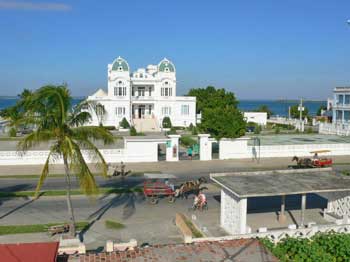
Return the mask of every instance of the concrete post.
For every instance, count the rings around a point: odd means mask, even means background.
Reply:
[[[286,196],[284,195],[282,196],[281,197],[281,209],[278,219],[280,223],[284,223],[286,222],[285,209],[285,202]]]
[[[210,134],[199,134],[198,136],[200,139],[200,160],[204,161],[211,160],[212,160],[212,148],[211,141],[209,141]]]
[[[180,135],[168,135],[168,136],[170,140],[167,142],[166,147],[166,161],[179,161],[179,141]]]
[[[301,218],[300,227],[304,227],[305,221],[304,222],[305,218],[306,200],[306,194],[302,194],[301,205]]]
[[[221,227],[229,233],[233,235],[238,234],[247,234],[247,198],[238,198],[228,191],[222,188],[221,193],[221,208],[220,221]]]

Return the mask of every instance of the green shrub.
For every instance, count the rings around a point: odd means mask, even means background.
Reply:
[[[165,128],[171,128],[172,126],[172,125],[171,121],[169,117],[164,117],[162,121],[162,127]]]
[[[283,124],[278,123],[274,124],[274,126],[275,128],[279,127],[281,129],[289,130],[293,130],[294,128],[294,126],[290,124]]]
[[[310,134],[313,133],[313,129],[310,127],[309,126],[306,130],[306,133]]]
[[[280,127],[278,126],[276,126],[275,130],[275,134],[279,134],[280,132]]]
[[[350,261],[350,234],[331,232],[329,233],[320,233],[315,235],[310,239],[293,238],[289,237],[282,240],[276,245],[267,239],[260,239],[263,245],[282,261],[314,262],[315,261]]]
[[[166,133],[169,135],[177,134],[176,129],[174,127],[170,127],[172,128]]]
[[[12,137],[16,137],[17,135],[17,129],[13,127],[9,130],[9,136]]]
[[[130,125],[128,121],[127,121],[125,117],[124,117],[120,123],[119,122],[120,127],[124,128],[125,129],[131,128],[130,127]]]
[[[137,132],[134,126],[131,127],[129,133],[130,131],[130,136],[137,136]]]
[[[254,130],[254,134],[260,134],[262,129],[260,125],[257,125],[255,129]]]
[[[114,130],[117,128],[114,126],[106,126],[100,125],[103,126],[105,129],[110,130]]]
[[[181,137],[180,138],[180,144],[186,147],[191,147],[195,144],[197,144],[197,141],[190,136],[183,136]]]
[[[192,130],[192,135],[198,135],[198,131],[197,127],[194,127]]]

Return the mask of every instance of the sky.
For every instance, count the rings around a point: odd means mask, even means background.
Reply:
[[[107,64],[112,62],[116,57],[121,56],[127,60],[132,70],[152,64],[157,64],[165,57],[174,62],[177,72],[177,95],[185,95],[190,88],[203,87],[210,85],[232,91],[241,99],[327,99],[335,86],[350,86],[350,26],[346,22],[350,17],[350,0],[286,0],[282,1],[274,0],[188,0],[162,1],[78,0],[70,1],[58,0],[34,1],[0,0],[0,95],[16,95],[26,88],[35,89],[47,84],[56,84],[67,83],[74,96],[87,96],[99,88],[107,89]]]

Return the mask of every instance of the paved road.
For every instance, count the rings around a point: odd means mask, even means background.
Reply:
[[[185,181],[196,179],[202,176],[206,177],[209,182],[209,174],[214,172],[245,171],[257,170],[260,168],[253,165],[248,165],[231,168],[224,165],[215,165],[205,170],[202,169],[195,166],[192,170],[188,171],[174,170],[169,169],[169,172],[163,169],[163,173],[171,173],[175,175],[174,184],[179,185]],[[30,190],[35,190],[37,182],[37,179],[30,178],[28,179],[1,178],[0,181],[0,192],[8,192]],[[97,176],[96,181],[100,187],[126,187],[141,186],[144,180],[143,176],[128,177],[122,180],[119,177],[105,178]],[[66,188],[66,183],[63,177],[59,178],[48,178],[42,188],[44,190],[57,190]],[[340,164],[342,165],[334,165],[334,170],[338,171],[345,170],[350,170],[350,165]],[[260,169],[275,169],[277,168],[282,169],[287,167],[285,166],[281,166],[261,165]],[[78,188],[78,182],[73,178],[73,188]]]
[[[219,211],[220,205],[216,198],[214,198],[214,194],[208,194],[209,211],[201,212],[188,211],[192,203],[193,199],[179,199],[174,203],[170,203],[165,199],[161,199],[157,205],[152,205],[148,203],[141,194],[112,194],[92,201],[84,197],[73,197],[73,204],[75,215],[77,221],[89,221],[92,226],[80,235],[89,249],[95,249],[104,246],[107,240],[121,241],[126,242],[133,238],[137,240],[139,244],[147,242],[151,244],[168,243],[179,243],[183,241],[180,233],[174,223],[174,220],[176,212],[186,213],[191,218],[193,214],[201,219],[198,223],[199,226],[205,225],[205,229],[209,236],[217,236],[221,235],[219,225]],[[64,197],[56,198],[41,198],[35,201],[27,199],[14,199],[0,200],[0,224],[5,225],[51,223],[68,221],[66,202]],[[52,238],[45,234],[23,234],[19,235],[0,236],[0,243],[18,242],[19,239],[24,242],[39,241],[52,241],[58,238]],[[117,221],[125,225],[125,228],[117,231],[107,229],[104,224],[106,219]]]

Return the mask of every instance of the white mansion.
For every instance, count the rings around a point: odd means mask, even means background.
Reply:
[[[118,127],[121,120],[125,117],[130,124],[135,126],[138,131],[158,131],[161,127],[163,118],[167,116],[170,117],[173,126],[181,126],[186,127],[191,124],[196,125],[196,97],[176,96],[176,72],[174,64],[170,61],[164,58],[158,65],[149,65],[145,68],[141,68],[131,73],[130,67],[125,59],[119,57],[112,62],[114,63],[108,65],[108,89],[107,93],[101,89],[94,94],[88,97],[88,100],[92,100],[104,106],[106,113],[102,119],[99,119],[97,115],[93,114],[93,118],[90,124],[95,125],[101,123],[106,126],[114,126]]]

